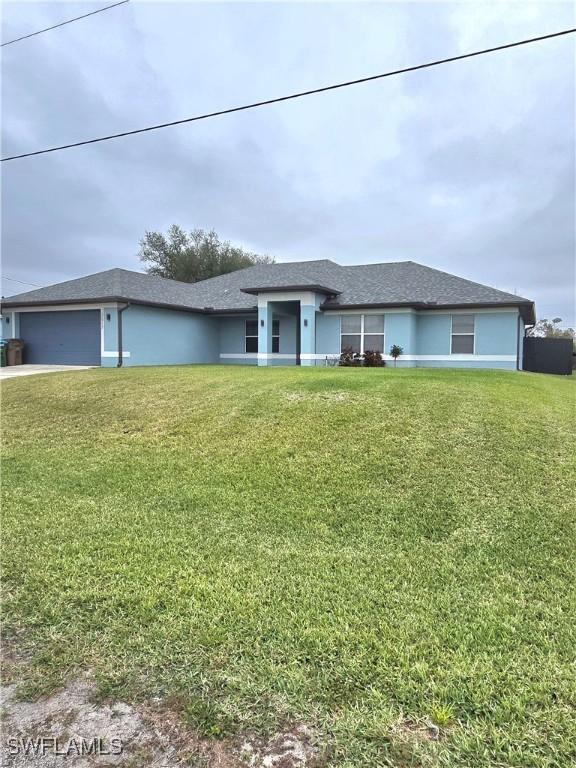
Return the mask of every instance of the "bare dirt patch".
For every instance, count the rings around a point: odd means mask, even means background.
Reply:
[[[96,766],[139,765],[180,767],[185,764],[179,760],[174,750],[156,729],[152,728],[134,708],[122,702],[100,705],[93,704],[94,686],[88,680],[78,680],[52,696],[33,702],[16,700],[16,685],[5,686],[2,691],[3,727],[3,766],[42,766],[73,765],[79,768],[92,768]]]
[[[197,768],[313,768],[320,765],[321,754],[309,729],[302,724],[266,740],[252,735],[223,740],[203,739],[184,726],[177,714],[162,707],[160,703],[137,707],[121,702],[102,704],[94,702],[95,686],[89,679],[79,679],[51,696],[37,701],[18,701],[16,685],[4,685],[0,690],[0,705],[2,709],[2,768],[57,768],[72,765],[76,768],[181,768],[188,765]]]
[[[241,755],[245,764],[253,768],[319,768],[322,762],[320,750],[314,746],[312,731],[304,725],[300,725],[284,733],[278,735],[266,743],[256,739],[245,739],[241,746]]]
[[[441,734],[438,726],[428,721],[419,721],[403,717],[396,722],[392,732],[405,738],[426,741],[439,741]]]

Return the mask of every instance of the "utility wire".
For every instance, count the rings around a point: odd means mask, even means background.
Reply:
[[[184,124],[242,111],[347,87],[436,66],[499,51],[571,34],[576,33],[576,27],[553,33],[447,58],[442,59],[366,77],[279,97],[178,120],[154,125],[144,128],[137,129],[54,147],[2,158],[1,162],[9,161],[44,154],[61,151],[75,147],[87,145]]]
[[[19,283],[30,286],[37,287],[43,287],[38,284],[32,283],[9,277],[10,276],[2,275],[1,278],[3,280],[7,280]]]
[[[102,12],[129,2],[129,0],[122,0],[113,4],[65,21],[54,25],[14,39],[1,44],[2,47],[24,40],[43,33],[63,26],[88,17]]]

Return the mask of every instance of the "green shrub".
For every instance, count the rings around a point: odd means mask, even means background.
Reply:
[[[385,361],[383,360],[382,355],[379,351],[375,350],[368,350],[364,352],[364,366],[369,367],[381,367],[385,365]]]
[[[362,365],[362,355],[358,353],[355,353],[351,347],[347,347],[342,350],[340,357],[339,365],[345,367],[358,367]]]

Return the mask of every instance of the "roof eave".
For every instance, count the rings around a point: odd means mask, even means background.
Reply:
[[[256,304],[251,306],[242,308],[221,308],[207,307],[205,311],[207,314],[214,315],[242,315],[257,312],[258,308]]]
[[[311,291],[328,295],[332,295],[336,296],[342,294],[339,290],[318,284],[298,284],[300,285],[272,286],[268,286],[241,288],[241,292],[256,295],[260,293],[298,291]]]
[[[43,300],[31,302],[10,302],[9,298],[4,300],[0,304],[0,309],[32,309],[36,307],[41,307],[67,305],[87,305],[116,302],[174,310],[200,314],[241,314],[253,311],[256,307],[237,308],[189,307],[184,305],[162,302],[156,302],[122,296],[106,296],[93,298],[77,299]],[[495,308],[517,307],[525,324],[530,325],[536,322],[534,302],[524,301],[511,302],[487,302],[436,304],[421,302],[387,302],[344,304],[325,302],[319,306],[321,310],[408,308],[421,310],[456,309]],[[310,286],[305,287],[300,286],[271,289],[258,289],[259,291],[304,290],[311,290]]]
[[[325,302],[320,305],[320,310],[333,310],[356,309],[370,309],[403,308],[420,308],[421,305],[413,302],[383,302],[344,304],[329,302]]]
[[[118,302],[142,306],[147,306],[195,313],[208,314],[209,308],[202,308],[188,307],[184,305],[151,301],[120,296],[106,296],[100,297],[77,299],[43,300],[30,302],[11,302],[8,300],[3,300],[0,304],[0,309],[28,309],[38,307],[68,305],[87,305]]]
[[[533,302],[527,301],[508,301],[506,302],[443,303],[419,302],[387,302],[344,304],[324,302],[320,307],[321,310],[370,309],[402,308],[424,310],[470,309],[495,308],[517,307],[522,318],[526,324],[533,324],[535,321],[535,306]]]

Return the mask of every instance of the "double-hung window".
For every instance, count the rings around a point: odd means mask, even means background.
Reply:
[[[341,350],[350,349],[355,353],[362,354],[367,351],[375,351],[384,352],[384,315],[341,315]]]
[[[272,353],[279,353],[280,330],[279,327],[279,320],[273,320],[272,329]]]
[[[245,353],[258,353],[258,320],[246,320],[245,325]]]
[[[258,320],[246,320],[245,325],[245,353],[258,353]],[[272,329],[272,353],[279,353],[279,341],[280,337],[279,320],[273,320]]]
[[[451,354],[474,354],[475,344],[475,316],[472,314],[453,314],[451,317]]]

